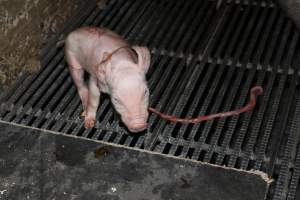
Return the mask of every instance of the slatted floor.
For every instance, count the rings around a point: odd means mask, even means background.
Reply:
[[[149,128],[144,135],[129,135],[126,129],[114,112],[108,98],[104,95],[97,113],[98,120],[94,129],[84,129],[82,119],[78,116],[82,109],[79,98],[68,72],[62,49],[55,48],[55,40],[49,43],[43,51],[41,71],[36,74],[22,76],[19,82],[1,98],[0,119],[8,121],[61,132],[159,152],[246,170],[262,170],[275,180],[268,193],[268,200],[290,199],[300,199],[300,144],[299,140],[300,110],[299,57],[300,44],[298,31],[279,9],[270,1],[262,1],[222,2],[218,7],[218,1],[168,0],[161,1],[157,0],[112,0],[102,9],[92,4],[88,5],[64,29],[61,36],[77,27],[89,25],[104,26],[117,32],[134,44],[144,45],[150,48],[152,55],[151,67],[147,76],[151,94],[150,105],[161,111],[181,117],[187,117],[231,110],[243,106],[248,100],[250,88],[255,85],[261,85],[265,90],[263,96],[259,96],[257,108],[250,112],[239,116],[215,120],[194,125],[185,125],[170,123],[160,119],[152,113],[149,118]]]

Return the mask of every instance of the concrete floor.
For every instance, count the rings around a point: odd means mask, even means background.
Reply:
[[[197,162],[154,154],[149,152],[111,145],[102,143],[33,129],[0,122],[0,199],[51,199],[68,200],[72,199],[131,200],[178,200],[194,200],[198,199],[213,200],[263,200],[268,187],[268,180],[258,174],[223,168]]]

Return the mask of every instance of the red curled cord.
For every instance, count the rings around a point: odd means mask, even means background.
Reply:
[[[232,116],[236,116],[242,113],[247,112],[251,110],[255,107],[256,103],[257,96],[262,95],[264,89],[260,86],[256,86],[251,89],[250,94],[250,99],[248,103],[248,104],[241,108],[235,109],[235,110],[222,113],[211,114],[206,116],[201,116],[194,118],[184,118],[186,119],[181,118],[177,118],[176,116],[164,114],[150,107],[149,111],[154,113],[156,114],[163,119],[173,122],[187,124],[194,123],[199,123],[203,121],[206,121],[211,120],[217,118],[222,118]]]

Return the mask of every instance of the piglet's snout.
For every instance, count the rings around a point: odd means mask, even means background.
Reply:
[[[139,132],[144,130],[148,127],[147,126],[146,118],[142,117],[136,117],[138,118],[133,118],[129,120],[128,127],[128,129],[132,132]]]

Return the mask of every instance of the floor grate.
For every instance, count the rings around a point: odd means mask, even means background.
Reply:
[[[300,157],[299,126],[300,114],[299,55],[300,46],[299,34],[293,25],[271,1],[260,1],[222,2],[218,8],[217,1],[168,0],[160,1],[111,0],[101,9],[91,4],[66,26],[60,37],[77,27],[87,25],[104,26],[116,31],[132,43],[149,47],[152,54],[151,68],[147,76],[151,93],[150,105],[161,111],[183,117],[202,115],[215,112],[226,111],[242,106],[246,103],[250,88],[255,85],[262,85],[265,91],[263,96],[259,97],[257,107],[251,112],[239,116],[216,120],[194,125],[184,125],[169,123],[160,119],[155,115],[150,115],[148,132],[143,135],[129,135],[126,129],[115,114],[108,99],[105,95],[101,97],[101,104],[97,112],[98,120],[94,129],[84,129],[83,121],[78,117],[82,110],[79,98],[68,72],[62,50],[55,48],[55,39],[43,51],[41,71],[34,75],[24,75],[12,90],[8,91],[1,99],[0,119],[7,121],[70,134],[173,155],[246,170],[262,170],[275,179],[269,191],[268,199],[300,199]]]

